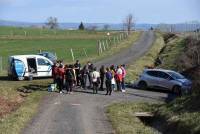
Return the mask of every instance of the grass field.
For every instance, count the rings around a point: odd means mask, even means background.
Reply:
[[[98,56],[97,49],[96,51],[97,45],[97,41],[99,40],[103,40],[108,39],[108,36],[106,34],[108,31],[83,31],[73,30],[75,31],[67,30],[56,30],[56,34],[55,35],[55,30],[39,29],[29,28],[22,28],[4,27],[0,27],[0,55],[3,59],[3,69],[6,70],[6,68],[8,56],[12,55],[27,54],[37,54],[40,50],[45,51],[49,51],[55,53],[58,57],[58,58],[63,60],[68,63],[73,61],[72,60],[70,49],[73,49],[75,59],[80,59],[80,60],[93,58]],[[115,37],[119,35],[121,33],[117,32],[109,31],[110,32],[111,46],[114,42],[113,39],[114,35]],[[9,35],[9,31],[14,31],[15,34],[11,35]],[[24,31],[28,32],[27,36],[24,35]]]
[[[70,37],[74,35],[75,36],[77,37],[85,35],[93,35],[94,37],[94,33],[99,34],[97,35],[106,36],[104,35],[105,31],[97,31],[99,32],[93,31],[85,31],[73,30],[69,30],[55,29],[57,30],[51,29],[34,28],[12,27],[4,27],[0,26],[0,37],[16,36],[20,37],[18,36],[31,36],[35,37],[42,36],[46,37],[51,36],[66,36],[64,37],[70,36]]]

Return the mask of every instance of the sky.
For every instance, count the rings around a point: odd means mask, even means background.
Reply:
[[[195,20],[200,21],[200,0],[0,0],[0,19],[4,20],[8,20],[26,22],[45,22],[49,16],[57,17],[58,22],[81,22],[81,21],[89,23],[121,23],[128,14],[133,14],[136,23],[150,23],[154,24],[161,23],[177,23],[194,21]]]

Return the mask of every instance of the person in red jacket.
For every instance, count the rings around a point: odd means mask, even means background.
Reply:
[[[52,67],[52,73],[53,83],[56,84],[56,80],[57,68],[57,63],[55,62]]]
[[[115,77],[117,85],[117,90],[120,91],[121,91],[122,87],[121,88],[122,78],[122,71],[121,66],[117,66],[116,75]]]
[[[64,85],[64,79],[65,71],[62,64],[60,64],[58,70],[58,77],[59,75],[58,82],[59,92],[62,93],[64,92],[62,92]]]

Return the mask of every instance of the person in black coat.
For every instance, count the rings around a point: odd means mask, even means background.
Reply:
[[[103,64],[100,69],[100,81],[101,79],[100,90],[104,91],[102,90],[105,90],[103,88],[105,75],[105,68]]]

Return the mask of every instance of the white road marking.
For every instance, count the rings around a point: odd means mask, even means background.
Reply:
[[[69,105],[76,106],[80,106],[80,104],[71,104]]]
[[[53,104],[57,105],[61,103],[60,102],[56,102]]]

